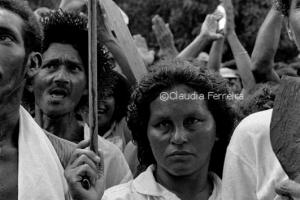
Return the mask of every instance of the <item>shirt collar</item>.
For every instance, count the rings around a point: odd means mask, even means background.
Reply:
[[[177,196],[169,191],[157,182],[154,177],[153,173],[155,169],[155,165],[150,165],[147,169],[136,178],[134,179],[133,184],[137,192],[145,195],[154,196],[162,196],[167,197],[165,196],[172,197],[167,199],[179,199]]]
[[[167,197],[167,199],[179,200],[179,198],[173,193],[169,191],[155,180],[153,173],[155,169],[155,165],[150,165],[146,170],[133,180],[133,185],[137,192],[145,195],[152,196],[162,196]],[[221,189],[221,181],[219,177],[215,174],[211,172],[210,171],[209,175],[213,182],[213,191],[209,199],[209,200],[214,199],[220,199]]]

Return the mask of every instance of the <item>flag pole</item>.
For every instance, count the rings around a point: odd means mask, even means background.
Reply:
[[[89,118],[90,138],[90,149],[95,152],[98,152],[98,127],[97,104],[97,0],[88,0],[88,32],[89,60],[88,72],[89,76]]]

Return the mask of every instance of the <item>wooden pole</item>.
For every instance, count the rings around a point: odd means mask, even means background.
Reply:
[[[89,65],[88,69],[89,73],[89,115],[90,139],[91,143],[90,144],[90,149],[95,152],[98,152],[98,127],[97,104],[97,0],[89,0],[88,3],[88,29],[89,35],[88,39],[89,47]]]

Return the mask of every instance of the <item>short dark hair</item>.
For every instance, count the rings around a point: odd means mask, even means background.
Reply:
[[[0,0],[0,8],[2,8],[10,11],[16,14],[21,17],[24,22],[23,30],[22,34],[24,42],[25,49],[26,55],[27,55],[32,52],[40,52],[42,48],[43,33],[42,30],[41,26],[33,12],[28,5],[26,1],[18,0]]]
[[[197,68],[188,61],[174,60],[172,61],[165,61],[156,65],[155,68],[159,70],[149,74],[142,79],[140,83],[134,91],[132,97],[132,102],[129,107],[128,126],[131,131],[134,142],[137,143],[138,149],[138,158],[140,162],[138,171],[142,171],[148,166],[152,164],[156,164],[149,142],[147,135],[147,127],[150,115],[150,105],[159,95],[163,91],[174,88],[174,86],[183,84],[204,95],[207,102],[208,108],[212,114],[216,123],[216,135],[219,139],[214,146],[212,151],[210,165],[210,170],[220,174],[222,173],[223,164],[225,156],[226,148],[229,142],[235,123],[235,116],[230,104],[225,97],[218,99],[208,98],[207,93],[212,92],[218,94],[229,94],[224,79],[219,75],[210,73],[205,69],[201,69]]]
[[[87,22],[87,18],[81,15],[75,13],[65,12],[61,10],[50,12],[40,19],[43,26],[44,34],[43,46],[42,53],[46,51],[52,43],[56,43],[69,44],[73,46],[78,52],[83,62],[86,71],[87,73],[88,59],[88,37]]]

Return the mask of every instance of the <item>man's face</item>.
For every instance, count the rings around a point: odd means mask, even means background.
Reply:
[[[82,61],[77,51],[70,44],[66,44],[52,43],[43,55],[43,61],[42,65],[34,78],[34,85],[33,83],[35,99],[36,103],[39,107],[46,115],[51,116],[58,116],[73,112],[75,108],[79,102],[83,94],[87,93],[86,84],[86,78],[84,66]]]
[[[24,64],[25,54],[25,50],[24,43],[22,35],[23,21],[20,17],[12,12],[2,8],[0,8],[0,101],[3,102],[6,98],[12,100],[10,97],[13,91],[17,90],[20,83],[24,80],[25,68]]]
[[[290,12],[289,18],[290,24],[290,26],[292,30],[296,44],[299,50],[300,48],[300,0],[292,0]]]

